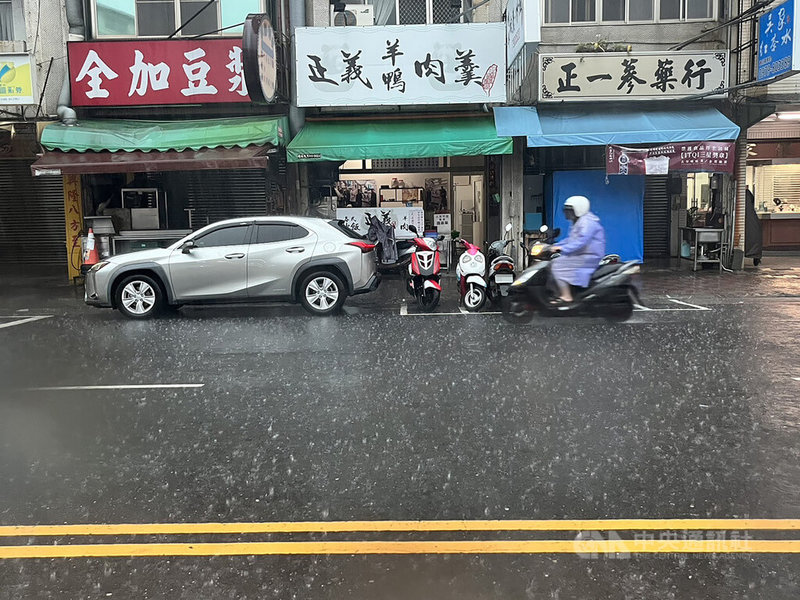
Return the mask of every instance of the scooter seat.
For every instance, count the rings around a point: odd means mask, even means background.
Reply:
[[[593,282],[605,276],[618,270],[621,265],[619,264],[612,264],[608,265],[605,265],[598,268],[591,277],[591,281]]]

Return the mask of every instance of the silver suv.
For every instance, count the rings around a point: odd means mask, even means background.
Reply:
[[[175,308],[185,304],[276,301],[299,301],[311,314],[328,315],[340,309],[347,296],[374,291],[380,283],[372,244],[367,243],[361,236],[336,221],[297,217],[256,217],[217,222],[201,229],[169,247],[114,256],[93,266],[86,276],[85,300],[88,305],[116,308],[129,318],[140,319],[152,317],[167,308]]]

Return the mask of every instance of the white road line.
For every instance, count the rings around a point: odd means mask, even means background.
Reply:
[[[634,304],[634,306],[635,310],[644,311],[652,311],[653,309],[638,304]]]
[[[800,381],[800,377],[794,377],[791,379],[794,379],[796,381]]]
[[[402,303],[400,309],[400,315],[403,316],[408,316],[408,314],[407,305],[404,303]]]
[[[1,318],[16,318],[20,320],[13,321],[9,323],[4,323],[0,324],[0,328],[4,328],[11,327],[41,320],[51,318],[53,315],[47,315],[43,316],[36,316],[19,319],[19,317],[0,317]]]
[[[465,314],[469,314],[469,310],[468,312],[464,307],[459,306],[459,309],[460,313]]]
[[[696,310],[706,311],[710,311],[712,309],[698,305],[689,303],[676,299],[668,297],[667,299],[672,302],[675,303],[690,307]]]
[[[634,312],[696,312],[700,310],[700,309],[686,308],[634,308]],[[702,309],[703,310],[712,310],[710,309]]]
[[[96,385],[74,386],[63,386],[41,387],[27,388],[28,391],[62,391],[85,390],[116,390],[139,389],[181,389],[202,388],[206,384],[200,383],[182,383],[180,384],[142,384],[120,385]]]

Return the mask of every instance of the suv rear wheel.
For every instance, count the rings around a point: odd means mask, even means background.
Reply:
[[[340,310],[347,296],[346,289],[341,279],[336,275],[328,271],[312,273],[302,281],[299,291],[300,302],[305,309],[312,314],[322,316],[332,314]]]
[[[163,294],[160,286],[153,278],[146,275],[134,275],[123,279],[117,286],[115,293],[116,306],[122,314],[129,318],[136,319],[145,319],[153,317],[163,309]]]

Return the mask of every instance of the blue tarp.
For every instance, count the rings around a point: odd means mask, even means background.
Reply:
[[[615,107],[567,107],[540,106],[539,108],[527,107],[499,107],[494,109],[495,123],[498,136],[507,137],[526,136],[528,147],[663,143],[685,141],[710,141],[733,140],[739,136],[739,127],[714,108],[708,107],[667,110],[638,110]]]
[[[592,210],[600,219],[606,233],[606,253],[618,253],[623,260],[643,261],[643,203],[645,187],[645,176],[610,176],[607,185],[605,171],[564,171],[552,173],[552,197],[548,203],[549,221],[553,227],[561,228],[563,238],[566,234],[570,224],[563,216],[563,204],[568,197],[574,195],[582,195],[589,198]]]

